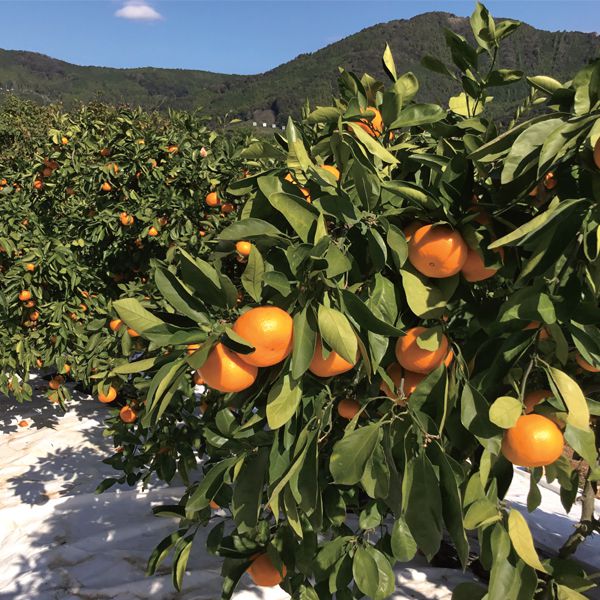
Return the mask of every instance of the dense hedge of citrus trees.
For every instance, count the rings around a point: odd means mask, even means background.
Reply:
[[[151,573],[171,554],[174,585],[180,588],[195,534],[208,525],[207,550],[223,558],[223,598],[228,598],[246,570],[257,585],[282,585],[295,599],[385,598],[394,592],[393,564],[410,560],[418,551],[431,561],[445,543],[465,569],[476,554],[481,583],[462,584],[453,592],[456,599],[580,598],[595,582],[572,557],[582,539],[600,530],[592,509],[600,475],[597,426],[600,359],[600,236],[600,61],[587,66],[566,84],[541,75],[528,77],[530,92],[512,123],[500,126],[487,117],[494,87],[523,80],[523,74],[496,66],[497,45],[519,25],[512,21],[495,22],[479,3],[471,19],[475,45],[451,32],[446,34],[454,65],[427,56],[426,66],[460,83],[464,91],[449,100],[449,108],[417,102],[418,82],[411,72],[400,76],[387,49],[383,58],[391,85],[342,71],[339,97],[331,107],[317,107],[272,140],[236,146],[210,136],[198,117],[179,115],[155,122],[141,113],[90,108],[57,124],[52,139],[25,173],[8,172],[4,198],[13,221],[0,238],[4,250],[3,310],[10,316],[1,341],[5,371],[26,370],[38,357],[65,372],[66,357],[77,379],[96,382],[98,399],[116,406],[107,424],[118,448],[109,461],[121,474],[101,486],[179,476],[189,488],[178,505],[156,508],[157,514],[180,518],[179,528],[157,546],[148,563]],[[555,557],[539,557],[522,513],[503,502],[516,465],[531,470],[528,511],[539,507],[539,479],[558,482],[567,512],[582,494],[582,521]],[[23,392],[15,377],[10,382],[16,395]],[[56,395],[65,387],[55,378]]]

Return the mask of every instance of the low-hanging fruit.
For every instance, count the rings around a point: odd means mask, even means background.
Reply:
[[[98,394],[98,400],[103,403],[109,403],[115,400],[117,396],[117,389],[111,385],[105,393],[99,389]]]
[[[136,411],[129,405],[125,405],[120,409],[119,414],[121,421],[127,424],[130,424],[136,421],[137,417]]]
[[[360,411],[361,405],[355,400],[346,398],[339,401],[337,407],[337,411],[340,416],[345,419],[349,420],[353,419],[356,414]]]
[[[392,391],[386,382],[382,381],[380,388],[382,392],[397,404],[404,405],[410,396],[415,390],[421,381],[425,378],[425,374],[411,371],[403,369],[399,363],[392,363],[386,370],[386,372],[394,384],[397,391]]]
[[[219,205],[220,204],[220,200],[216,192],[212,191],[214,192],[209,192],[206,196],[205,201],[206,205],[210,207],[215,207]]]
[[[109,328],[114,332],[118,331],[121,327],[123,325],[123,321],[120,319],[112,319],[109,323]]]
[[[121,212],[120,215],[120,221],[123,226],[132,226],[135,220],[134,216],[129,214],[126,212]]]
[[[245,241],[241,240],[243,241],[238,241],[235,246],[235,248],[239,255],[246,257],[249,256],[249,255],[251,251],[252,245],[249,241]]]
[[[562,454],[564,446],[564,437],[557,425],[550,419],[541,415],[533,413],[520,416],[515,425],[504,433],[501,449],[505,458],[515,465],[523,467],[538,467],[550,465],[556,461]]]
[[[354,363],[348,362],[332,349],[326,359],[324,358],[322,340],[318,336],[315,349],[309,368],[310,372],[319,377],[330,377],[342,374],[353,369],[358,359],[358,355]]]
[[[293,341],[293,319],[286,311],[274,306],[263,306],[250,309],[240,316],[233,325],[233,331],[240,336],[254,347],[254,351],[247,354],[238,353],[241,360],[250,365],[261,367],[272,366],[281,362],[291,353]]]
[[[580,367],[587,372],[596,373],[600,372],[600,368],[596,367],[588,362],[577,352],[575,356],[575,360]]]
[[[363,113],[369,112],[374,114],[371,118],[360,119],[356,124],[373,137],[380,137],[383,131],[383,119],[380,111],[376,108],[372,106],[368,106],[366,111],[363,111]]]
[[[256,379],[258,372],[258,368],[243,361],[240,356],[225,346],[222,342],[218,342],[211,350],[206,361],[199,370],[200,375],[204,380],[207,386],[218,391],[226,393],[241,391],[251,386]]]
[[[247,571],[255,584],[262,587],[273,587],[279,585],[287,574],[287,569],[283,564],[281,574],[278,569],[274,566],[268,554],[264,553],[255,558]]]
[[[408,241],[408,259],[415,269],[424,275],[434,278],[443,278],[450,277],[460,272],[467,260],[468,252],[468,247],[459,232],[444,225],[425,225],[415,231]]]
[[[418,343],[418,338],[422,338],[430,332],[427,328],[419,326],[409,329],[404,336],[398,338],[395,348],[395,352],[398,362],[401,366],[409,371],[426,374],[431,372],[443,363],[449,365],[453,356],[450,351],[448,339],[444,334],[439,334],[439,342],[436,349],[430,350],[420,347]]]
[[[18,297],[20,301],[24,302],[30,300],[32,297],[32,293],[28,290],[21,290]]]

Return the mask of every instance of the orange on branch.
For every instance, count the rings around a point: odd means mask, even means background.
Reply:
[[[577,352],[575,356],[575,360],[580,367],[587,372],[596,373],[600,372],[600,368],[594,366],[588,362]]]
[[[408,241],[408,258],[417,271],[429,277],[436,278],[443,278],[452,276],[459,272],[465,264],[468,254],[468,247],[459,232],[443,225],[425,225],[414,232]]]
[[[339,354],[332,350],[326,358],[323,357],[323,347],[321,338],[317,337],[316,346],[309,368],[313,374],[319,377],[330,377],[342,374],[353,369],[358,359],[358,355],[353,364],[342,358]]]
[[[246,257],[249,256],[250,252],[251,252],[252,244],[248,241],[238,241],[235,246],[236,251],[242,256]]]
[[[274,566],[268,554],[264,553],[255,558],[247,571],[255,584],[262,587],[273,587],[280,584],[288,573],[284,564],[282,567],[282,573]]]
[[[355,400],[346,398],[339,401],[337,407],[337,411],[340,416],[345,419],[350,420],[360,411],[361,405]]]
[[[130,424],[136,421],[137,417],[137,414],[130,405],[125,405],[120,409],[119,414],[120,420],[127,424]]]
[[[257,367],[244,362],[239,355],[228,348],[223,344],[219,342],[212,349],[205,363],[199,370],[200,375],[204,380],[207,386],[211,388],[225,393],[241,391],[251,386],[256,379],[258,372]]]
[[[215,207],[219,205],[220,204],[220,200],[216,192],[212,192],[208,193],[205,199],[205,203],[209,206],[211,207]]]
[[[396,357],[400,365],[409,371],[427,374],[434,370],[448,359],[449,351],[449,343],[446,336],[442,333],[437,349],[433,350],[427,350],[419,347],[417,340],[422,334],[428,331],[425,327],[415,327],[408,330],[404,336],[398,338],[395,348]]]
[[[242,337],[256,349],[249,354],[239,354],[240,358],[249,365],[264,367],[275,365],[285,359],[291,353],[293,341],[293,319],[288,313],[275,306],[263,306],[249,309],[237,319],[233,326],[233,331]]]
[[[105,393],[99,389],[98,394],[98,400],[103,403],[109,403],[115,400],[117,396],[117,389],[111,385]]]

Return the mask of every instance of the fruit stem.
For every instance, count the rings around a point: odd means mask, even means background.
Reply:
[[[534,355],[530,361],[525,372],[522,380],[520,392],[519,399],[523,404],[525,395],[527,382],[533,367],[534,362],[536,357]]]

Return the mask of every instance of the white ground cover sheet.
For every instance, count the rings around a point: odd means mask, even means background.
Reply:
[[[94,491],[101,479],[114,474],[112,468],[99,462],[112,454],[111,441],[102,437],[102,422],[109,409],[89,397],[75,395],[79,400],[63,415],[40,393],[33,402],[19,405],[0,396],[0,600],[71,600],[75,599],[156,600],[217,600],[220,595],[220,560],[202,551],[204,541],[198,536],[190,559],[182,593],[174,592],[167,567],[157,576],[147,578],[144,573],[148,555],[157,543],[175,528],[176,521],[154,517],[151,511],[153,505],[177,502],[183,492],[182,487],[163,487],[146,491],[117,487],[97,496]],[[539,547],[552,551],[570,534],[581,507],[575,506],[570,516],[564,514],[557,491],[550,486],[542,489],[542,505],[530,516],[525,509],[529,483],[527,474],[516,473],[507,500],[527,517]],[[449,599],[453,588],[460,582],[472,580],[472,576],[456,570],[430,567],[424,561],[417,560],[396,570],[397,588],[394,599],[436,600]],[[234,600],[283,600],[290,597],[279,588],[256,588],[245,575]],[[596,571],[600,571],[600,536],[594,536],[579,547],[577,557]],[[31,382],[44,390],[46,383],[39,379]],[[17,426],[23,418],[30,424],[26,427]]]

